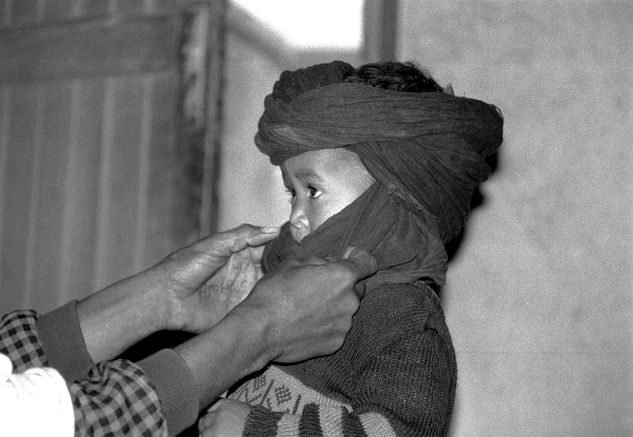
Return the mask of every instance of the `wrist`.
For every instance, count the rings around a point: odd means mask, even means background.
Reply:
[[[141,274],[114,284],[88,297],[77,304],[77,314],[88,351],[94,362],[98,362],[116,356],[132,345],[154,332],[165,329],[164,297],[157,291],[160,290],[158,278],[149,278]]]
[[[257,315],[239,308],[231,312],[212,328],[173,348],[182,358],[190,370],[196,382],[200,396],[200,407],[205,408],[238,381],[250,374],[260,370],[266,366],[270,360],[271,353],[262,330],[262,322]]]
[[[180,330],[186,322],[185,317],[185,311],[177,291],[178,287],[169,271],[166,272],[161,269],[152,268],[154,269],[146,272],[152,276],[146,276],[142,275],[138,286],[143,290],[139,297],[144,302],[146,306],[152,309],[152,320],[150,321],[155,331],[164,330]]]
[[[247,303],[242,303],[229,312],[226,318],[234,321],[235,325],[242,331],[242,338],[249,338],[253,340],[249,343],[253,357],[253,367],[252,372],[257,371],[266,366],[269,362],[273,361],[280,355],[278,337],[276,330],[275,319],[271,312],[263,308],[256,307]]]
[[[154,274],[151,276],[142,273],[134,277],[130,278],[131,283],[126,288],[131,291],[131,296],[127,297],[124,302],[132,307],[138,319],[136,323],[145,325],[146,329],[143,334],[148,335],[158,331],[171,329],[171,320],[169,310],[171,304],[170,293],[165,293],[165,278],[160,275]]]

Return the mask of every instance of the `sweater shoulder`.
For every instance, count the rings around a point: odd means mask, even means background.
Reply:
[[[374,332],[380,332],[388,328],[389,331],[398,331],[404,334],[410,334],[428,329],[435,330],[444,335],[448,335],[448,330],[440,300],[432,289],[422,282],[401,284],[383,284],[367,292],[365,297],[361,303],[357,317],[358,321]]]

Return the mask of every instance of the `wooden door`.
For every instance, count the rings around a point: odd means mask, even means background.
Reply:
[[[199,2],[149,0],[0,0],[0,309],[3,313],[22,306],[46,311],[72,299],[80,298],[106,285],[149,266],[173,250],[214,229],[214,194],[213,173],[220,129],[219,104],[222,64],[222,36],[225,0],[210,0]]]

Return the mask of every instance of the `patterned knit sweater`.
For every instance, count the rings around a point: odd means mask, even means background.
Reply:
[[[230,393],[229,397],[248,403],[255,407],[247,419],[244,436],[439,436],[447,434],[454,401],[456,381],[456,362],[452,343],[438,298],[422,281],[406,284],[384,284],[367,292],[353,321],[352,327],[341,349],[334,354],[293,365],[272,365],[245,382]]]

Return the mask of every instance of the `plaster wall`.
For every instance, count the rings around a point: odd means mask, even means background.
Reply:
[[[227,33],[227,42],[225,72],[223,145],[221,155],[221,171],[218,190],[220,210],[218,219],[219,229],[227,229],[242,223],[250,223],[258,225],[280,225],[288,218],[289,208],[279,170],[270,164],[267,157],[257,150],[254,141],[254,137],[257,131],[257,123],[263,111],[264,97],[271,92],[273,86],[283,68],[255,46],[232,32]]]
[[[474,210],[458,252],[449,267],[448,281],[442,296],[458,358],[459,372],[458,395],[451,436],[629,436],[633,434],[633,307],[632,303],[633,217],[633,110],[633,52],[633,3],[626,1],[473,1],[449,2],[402,0],[399,13],[398,59],[415,61],[428,69],[441,84],[452,83],[456,93],[496,104],[505,116],[504,140],[493,176],[482,188],[483,204]]]

